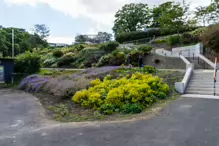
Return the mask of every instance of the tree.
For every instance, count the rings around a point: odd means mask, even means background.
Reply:
[[[83,35],[77,35],[75,38],[75,42],[83,43],[87,41],[88,37],[89,36]]]
[[[30,43],[31,48],[36,48],[37,51],[39,47],[47,47],[48,45],[47,41],[42,39],[38,34],[34,33],[35,34],[30,35],[28,42]]]
[[[207,18],[208,18],[210,13],[208,7],[204,6],[200,6],[196,8],[195,14],[195,18],[197,18],[199,22],[201,22],[205,27],[206,25]]]
[[[219,3],[215,1],[216,2],[213,2],[209,5],[207,6],[203,6],[205,7],[201,6],[197,7],[195,13],[195,18],[197,18],[197,19],[201,24],[205,26],[211,24],[209,25],[215,24],[219,22]]]
[[[207,48],[216,52],[219,52],[219,24],[215,24],[217,25],[209,26],[207,29],[204,33],[203,33],[201,38],[203,43]]]
[[[179,30],[184,26],[185,20],[184,14],[188,11],[188,7],[187,6],[183,7],[180,3],[170,2],[166,2],[153,9],[153,21],[152,25],[155,26],[160,26],[161,30],[165,31],[166,30],[171,30],[176,29],[174,30]]]
[[[101,42],[106,42],[111,40],[112,36],[112,34],[105,32],[98,32],[98,34],[96,38],[98,40]]]
[[[147,4],[140,3],[136,4],[132,3],[130,4],[126,4],[126,5],[122,7],[122,9],[118,11],[115,15],[115,18],[113,30],[115,34],[118,34],[124,32],[130,32],[134,31],[139,30],[148,25],[150,25],[151,14],[150,9],[149,9]]]
[[[44,39],[50,35],[50,29],[44,24],[38,24],[34,25],[34,33],[38,34],[42,40],[43,39]]]
[[[33,34],[33,35],[29,33],[23,29],[19,28],[4,28],[3,26],[0,26],[0,54],[4,55],[2,56],[4,57],[11,56],[12,54],[12,29],[14,30],[14,46],[15,56],[19,54],[23,53],[26,51],[30,51],[34,48],[37,48],[41,46],[46,47],[47,47],[47,43],[46,40],[41,39],[38,34]]]

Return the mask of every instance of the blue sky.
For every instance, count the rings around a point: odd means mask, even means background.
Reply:
[[[132,2],[147,2],[151,6],[159,4],[164,2],[168,0],[104,0],[0,0],[0,25],[3,25],[5,27],[15,27],[24,28],[29,31],[35,24],[46,24],[50,29],[50,36],[48,39],[49,42],[70,43],[74,42],[74,37],[78,34],[95,34],[99,31],[113,32],[111,30],[113,25],[114,15],[118,9],[122,7],[124,4]],[[192,7],[200,5],[204,5],[208,4],[211,0],[191,0]]]

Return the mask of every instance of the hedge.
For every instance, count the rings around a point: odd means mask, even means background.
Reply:
[[[196,27],[192,27],[190,28],[186,28],[179,30],[167,30],[161,31],[160,29],[156,30],[150,30],[146,32],[142,31],[126,32],[119,34],[116,36],[116,41],[120,43],[124,43],[125,42],[137,40],[149,38],[161,36],[171,35],[173,34],[182,33],[195,30],[196,29],[198,28]]]

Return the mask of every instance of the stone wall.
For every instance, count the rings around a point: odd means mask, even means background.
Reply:
[[[166,57],[158,55],[154,53],[152,53],[150,54],[145,56],[144,59],[144,65],[148,65],[153,66],[158,69],[186,69],[186,65],[180,58]],[[159,60],[159,64],[158,62],[156,65],[155,60]]]

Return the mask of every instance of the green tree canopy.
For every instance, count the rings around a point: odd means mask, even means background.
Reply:
[[[153,19],[153,26],[156,26],[161,28],[161,30],[165,30],[164,31],[169,29],[171,30],[175,29],[175,30],[179,29],[184,26],[185,20],[184,15],[188,9],[183,7],[180,3],[173,2],[171,1],[172,2],[167,2],[162,4],[157,7],[156,6],[153,10],[153,15],[152,13]]]
[[[44,39],[50,35],[50,29],[44,24],[37,24],[35,25],[34,26],[34,33],[39,35],[41,39]]]
[[[215,2],[211,3],[210,5],[206,6],[200,6],[196,8],[195,13],[195,17],[201,24],[205,26],[211,24],[215,24],[219,22],[219,3]]]
[[[26,51],[30,51],[34,48],[36,48],[41,45],[41,46],[46,47],[47,47],[47,41],[42,39],[36,34],[31,34],[24,30],[25,29],[17,28],[6,28],[2,26],[0,26],[0,55],[1,53],[3,57],[12,56],[12,29],[14,29],[14,43],[15,55],[17,55]],[[38,37],[36,40],[36,35]],[[35,39],[33,39],[34,37]],[[37,43],[36,41],[37,39]]]
[[[113,30],[115,34],[117,34],[125,32],[130,32],[134,31],[139,30],[148,25],[150,25],[151,14],[150,9],[149,9],[147,4],[140,3],[136,4],[132,3],[130,4],[126,4],[126,5],[122,7],[122,9],[118,11],[115,15],[115,20]]]

